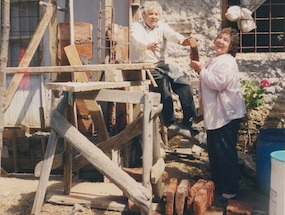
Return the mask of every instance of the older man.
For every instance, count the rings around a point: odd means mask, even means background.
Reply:
[[[142,16],[143,20],[132,24],[130,28],[130,40],[131,44],[130,53],[130,58],[133,63],[138,62],[155,63],[159,63],[157,67],[151,71],[152,74],[158,86],[158,87],[153,90],[161,94],[161,101],[163,105],[162,115],[165,123],[169,130],[175,131],[185,136],[189,137],[197,135],[198,131],[192,129],[192,118],[197,116],[196,110],[193,98],[193,92],[188,80],[183,75],[176,66],[165,62],[165,51],[167,42],[172,42],[184,46],[190,46],[189,39],[175,31],[167,24],[159,20],[161,19],[162,9],[161,5],[156,1],[146,1],[142,8]],[[178,95],[183,111],[183,120],[179,124],[175,118],[172,96],[172,91]]]

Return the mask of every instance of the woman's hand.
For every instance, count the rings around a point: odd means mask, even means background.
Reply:
[[[198,61],[192,60],[191,59],[190,66],[192,69],[193,69],[199,74],[203,68],[202,63]]]

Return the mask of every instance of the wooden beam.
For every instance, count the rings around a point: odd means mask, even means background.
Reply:
[[[34,55],[34,54],[38,47],[41,41],[45,31],[56,9],[54,5],[50,3],[47,3],[46,10],[30,42],[27,48],[23,57],[20,62],[19,67],[28,67]],[[17,73],[19,74],[15,74],[8,88],[5,93],[5,99],[6,97],[4,109],[7,110],[16,92],[24,74],[25,73]]]
[[[49,46],[50,60],[50,64],[51,66],[55,66],[58,64],[56,63],[57,57],[57,24],[58,26],[57,17],[57,13],[55,12],[52,17],[49,23],[48,30],[49,28]],[[50,0],[47,2],[54,4],[56,8],[57,6],[57,1],[55,0]],[[52,74],[52,78],[51,79],[52,81],[56,80],[56,74]]]
[[[63,160],[64,152],[62,152],[60,153],[55,155],[53,161],[52,165],[51,170],[56,169],[62,166],[63,164]],[[40,177],[40,174],[42,169],[43,163],[45,161],[40,161],[36,166],[34,170],[34,173],[35,177]]]
[[[142,144],[142,154],[143,165],[142,163],[143,169],[143,177],[142,182],[143,186],[147,188],[151,194],[152,193],[152,186],[150,180],[151,176],[150,176],[153,163],[153,119],[151,119],[151,112],[153,105],[152,100],[150,96],[150,94],[145,94],[144,98],[143,109],[143,123]],[[151,200],[152,202],[152,197]]]
[[[54,66],[32,67],[9,67],[4,69],[3,71],[7,74],[14,74],[21,73],[24,71],[26,71],[33,74],[48,73],[70,72],[74,72],[95,71],[101,71],[112,72],[112,70],[137,70],[150,69],[154,68],[158,65],[157,64],[151,63],[138,63],[134,64],[96,64],[82,65],[60,66]]]
[[[41,171],[41,175],[40,177],[38,186],[33,205],[31,213],[32,215],[36,215],[40,214],[42,205],[44,201],[44,199],[46,192],[49,178],[51,169],[53,162],[54,157],[57,144],[58,136],[55,130],[51,128],[50,136],[47,144],[47,148],[46,152],[45,157]],[[63,113],[64,110],[67,102],[67,93],[64,93],[59,104],[57,108],[57,111]]]
[[[151,169],[151,182],[152,184],[156,184],[159,180],[159,178],[160,180],[165,169],[165,163],[163,158],[159,158],[156,163],[155,163]]]
[[[48,83],[45,85],[46,89],[48,89],[60,91],[67,91],[72,93],[75,92],[85,92],[89,91],[105,89],[109,89],[126,87],[131,85],[131,83],[129,82],[89,82],[85,83],[79,82],[51,82],[53,83]],[[90,92],[88,92],[89,95]]]
[[[64,48],[66,55],[71,66],[72,65],[82,65],[82,63],[80,59],[79,55],[76,49],[75,44],[72,44],[65,47]],[[81,82],[88,82],[88,78],[85,72],[75,72],[74,71],[73,76],[74,81]]]
[[[161,155],[161,147],[160,140],[161,142],[161,137],[159,129],[159,117],[160,116],[156,115],[153,121],[154,121],[153,136],[153,164],[154,164],[151,170],[151,181],[153,185],[153,191],[154,197],[160,200],[162,199],[164,187],[162,181],[162,176],[163,172],[165,168],[165,164],[163,159]],[[159,168],[163,168],[163,171],[161,172],[160,172]],[[162,111],[162,106],[161,109]],[[157,168],[154,167],[156,166]]]
[[[7,66],[8,58],[9,36],[10,28],[10,1],[4,1],[3,6],[3,10],[2,25],[1,43],[0,58],[0,101],[5,101],[5,97],[4,96],[6,88],[6,75],[4,71],[4,70]],[[1,104],[0,111],[0,169],[2,170],[1,163],[2,151],[3,145],[3,141],[4,121],[4,115],[5,111],[3,105],[4,104]],[[0,176],[1,178],[1,173],[2,171],[0,171]]]
[[[134,104],[143,104],[144,100],[143,99],[145,93],[136,91],[112,90],[111,88],[119,88],[129,86],[129,82],[90,82],[86,83],[66,82],[57,82],[59,83],[53,82],[55,83],[47,83],[46,86],[47,89],[62,91],[75,92],[74,99],[82,98],[88,100],[93,100],[109,102],[131,103]],[[152,102],[155,107],[158,109],[152,113],[156,114],[159,113],[159,109],[162,109],[160,102],[160,94],[158,93],[150,92]],[[89,91],[93,91],[97,91],[91,95]],[[154,115],[151,116],[154,117]]]
[[[139,210],[131,212],[128,206],[128,199],[118,187],[112,183],[108,183],[98,182],[94,183],[86,182],[82,182],[78,183],[74,183],[71,191],[71,195],[66,195],[62,194],[61,186],[55,187],[47,191],[46,201],[52,204],[67,205],[72,205],[77,204],[82,205],[93,208],[101,209],[105,211],[119,211],[124,212],[121,214],[139,214]],[[152,208],[153,214],[157,214],[153,211],[159,212],[158,214],[162,214],[164,208],[162,203],[152,203]]]

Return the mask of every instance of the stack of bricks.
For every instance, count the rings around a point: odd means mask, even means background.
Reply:
[[[188,213],[196,215],[202,215],[211,207],[214,200],[214,184],[212,181],[208,181],[200,179],[191,187],[189,180],[183,178],[178,185],[178,178],[170,178],[165,194],[165,215],[172,215],[174,214],[181,215],[185,214],[183,210],[187,210]]]

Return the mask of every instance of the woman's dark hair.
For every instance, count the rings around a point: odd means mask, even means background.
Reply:
[[[229,47],[228,53],[235,57],[238,50],[239,40],[239,36],[236,29],[231,28],[229,27],[230,28],[225,28],[221,30],[218,34],[219,35],[226,33],[224,34],[229,34],[231,38],[230,46]]]

